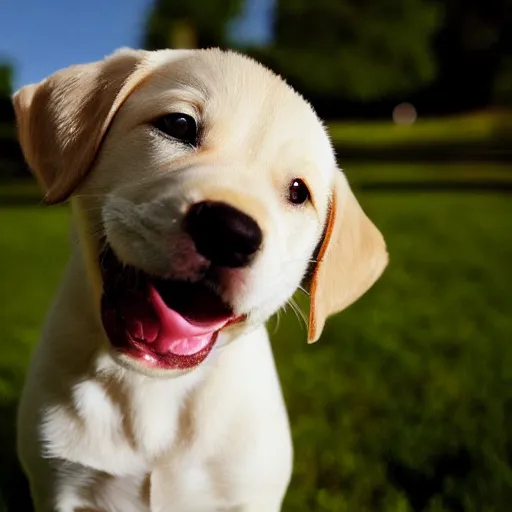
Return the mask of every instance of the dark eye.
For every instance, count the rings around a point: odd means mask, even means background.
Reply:
[[[197,143],[197,126],[194,118],[189,115],[181,113],[173,113],[162,117],[156,120],[152,123],[154,127],[169,136],[181,142],[195,146]]]
[[[289,191],[289,195],[288,200],[293,204],[299,205],[307,202],[310,198],[310,193],[305,183],[300,179],[293,179],[290,184]]]

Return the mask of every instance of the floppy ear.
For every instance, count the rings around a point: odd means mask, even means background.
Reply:
[[[388,256],[384,239],[380,232],[364,213],[352,192],[344,175],[338,171],[335,176],[333,192],[324,240],[320,248],[310,287],[310,311],[308,335],[308,342],[312,343],[318,340],[322,332],[326,319],[331,315],[341,311],[354,302],[368,290],[380,276],[388,263]]]
[[[147,68],[141,65],[146,52],[124,49],[116,52],[102,61],[70,67],[55,73],[39,83],[25,86],[13,95],[13,102],[17,121],[19,141],[26,161],[45,192],[45,201],[50,204],[66,200],[89,171],[114,115],[128,96],[147,74]]]

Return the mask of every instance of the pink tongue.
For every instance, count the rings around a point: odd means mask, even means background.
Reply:
[[[150,285],[149,290],[150,303],[147,308],[126,315],[126,328],[128,332],[135,340],[151,344],[154,351],[163,354],[170,353],[182,356],[187,356],[195,354],[202,350],[211,342],[213,334],[229,322],[229,317],[210,322],[202,322],[198,324],[192,324],[177,312],[167,307],[155,288]]]

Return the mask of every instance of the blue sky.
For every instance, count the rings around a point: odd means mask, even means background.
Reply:
[[[121,46],[139,47],[142,37],[142,29],[152,0],[0,0],[0,59],[7,59],[15,65],[15,89],[21,85],[38,81],[55,71],[66,66],[100,59]],[[247,0],[246,11],[242,19],[235,25],[233,32],[240,38],[255,41],[264,41],[269,39],[269,15],[274,0]]]

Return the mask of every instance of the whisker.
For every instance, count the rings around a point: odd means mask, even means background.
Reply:
[[[292,297],[288,302],[289,302],[290,306],[294,312],[299,322],[299,324],[303,325],[303,327],[307,328],[307,321],[306,317],[304,313],[300,307]],[[302,319],[302,324],[301,322]]]
[[[291,309],[293,312],[299,323],[300,325],[300,319],[296,309],[295,310],[295,306],[293,302],[293,299],[289,299],[288,304],[289,304]]]
[[[281,316],[282,312],[281,308],[279,309],[278,309],[274,317],[276,319],[273,331],[272,330],[272,335],[275,335],[279,328],[281,320]]]
[[[298,288],[298,290],[305,294],[308,297],[310,297],[310,295],[309,291],[308,291],[301,286],[303,285],[299,285]]]

